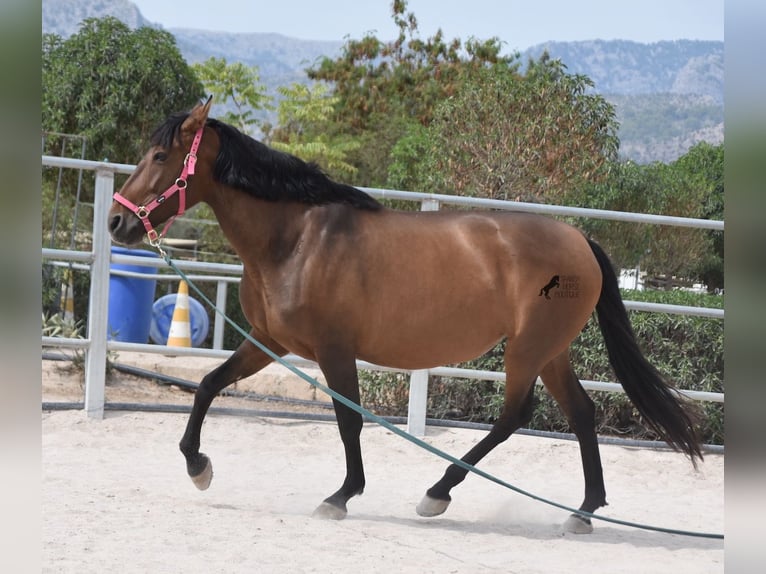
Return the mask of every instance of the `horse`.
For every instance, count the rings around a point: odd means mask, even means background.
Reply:
[[[532,419],[535,384],[538,376],[562,410],[579,443],[584,479],[584,498],[578,510],[590,514],[607,503],[595,423],[595,405],[581,385],[570,362],[569,346],[595,311],[614,372],[647,425],[672,448],[685,454],[693,464],[702,459],[695,411],[644,357],[633,333],[610,260],[599,245],[570,224],[541,215],[516,212],[453,211],[413,212],[388,209],[364,191],[331,179],[318,166],[274,149],[209,116],[211,100],[170,116],[153,132],[149,149],[115,197],[107,221],[113,241],[129,246],[139,244],[145,233],[156,246],[175,217],[199,202],[207,203],[243,265],[239,300],[253,337],[280,358],[289,352],[317,362],[330,388],[358,405],[361,397],[355,360],[408,370],[423,369],[475,359],[505,339],[504,361],[506,377],[503,409],[486,436],[461,458],[472,466]],[[195,394],[186,429],[179,443],[190,478],[201,491],[209,487],[213,474],[210,458],[199,450],[202,423],[215,396],[227,386],[264,368],[273,358],[245,339],[228,359],[203,378]],[[345,477],[339,489],[321,502],[312,515],[327,519],[344,519],[349,499],[364,492],[365,480],[360,438],[364,418],[352,409],[333,398],[335,416],[345,454]],[[449,507],[452,489],[464,480],[468,470],[452,463],[415,508],[419,516],[438,516]],[[572,513],[563,525],[566,532],[589,533],[594,529],[587,514]],[[166,223],[160,234],[154,227]]]

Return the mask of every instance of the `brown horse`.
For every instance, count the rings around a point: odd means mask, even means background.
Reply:
[[[404,212],[388,209],[358,189],[332,181],[315,166],[273,149],[208,116],[210,101],[187,113],[174,114],[154,133],[149,150],[115,198],[108,221],[113,239],[125,245],[137,244],[146,232],[155,244],[159,234],[153,229],[199,201],[209,204],[244,266],[239,298],[253,337],[280,356],[290,352],[317,362],[331,388],[358,404],[360,397],[355,359],[403,369],[422,369],[476,358],[505,338],[506,385],[503,411],[489,433],[461,459],[473,465],[531,419],[535,379],[539,377],[563,410],[580,445],[586,491],[580,510],[590,513],[606,504],[593,404],[572,370],[567,349],[596,309],[611,363],[620,382],[648,425],[668,444],[692,458],[701,458],[693,414],[642,355],[635,340],[609,260],[598,245],[567,224],[543,216],[506,212]],[[208,487],[212,478],[211,460],[199,451],[201,425],[212,400],[225,387],[260,370],[273,359],[246,340],[229,359],[202,379],[180,446],[191,478],[201,490]],[[365,481],[360,443],[363,416],[335,400],[335,411],[346,460],[346,475],[341,487],[315,510],[317,517],[344,518],[348,499],[363,492]],[[451,464],[417,507],[418,514],[431,517],[447,510],[451,490],[464,479],[468,471]],[[573,532],[591,532],[590,520],[573,514],[564,527]]]

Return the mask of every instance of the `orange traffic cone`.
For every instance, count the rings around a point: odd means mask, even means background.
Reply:
[[[189,308],[188,284],[182,279],[180,282],[168,335],[167,346],[186,347],[191,347],[191,330]]]

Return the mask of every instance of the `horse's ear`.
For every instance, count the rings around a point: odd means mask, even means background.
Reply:
[[[212,104],[212,94],[203,105],[201,102],[194,107],[182,125],[182,131],[193,133],[195,132],[204,125],[207,119],[210,108]]]

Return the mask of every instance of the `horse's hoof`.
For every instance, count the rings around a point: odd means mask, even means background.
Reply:
[[[325,501],[320,504],[314,511],[312,514],[313,518],[328,520],[341,520],[345,518],[347,514],[347,510],[336,506]]]
[[[446,500],[436,499],[429,496],[425,495],[416,508],[417,514],[424,517],[431,517],[440,515],[446,511],[450,503],[450,500]]]
[[[200,473],[190,477],[195,486],[200,490],[205,490],[209,487],[213,477],[213,471],[210,459],[204,455],[200,455],[205,458],[205,466]]]
[[[590,519],[579,515],[572,514],[563,525],[565,532],[576,534],[589,534],[593,532],[593,527]]]

